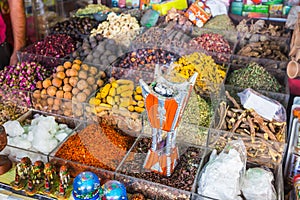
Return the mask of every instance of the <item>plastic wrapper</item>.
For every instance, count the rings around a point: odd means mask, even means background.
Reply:
[[[279,102],[269,98],[255,91],[250,88],[249,88],[247,89],[246,89],[242,92],[238,93],[238,95],[244,108],[249,109],[254,109],[258,114],[267,119],[271,121],[275,120],[279,122],[285,122],[286,120],[286,111],[285,109]]]
[[[242,140],[234,140],[229,142],[221,153],[218,156],[215,149],[213,151],[208,162],[200,175],[198,193],[202,195],[218,199],[222,199],[233,200],[241,199],[240,194],[240,188],[241,178],[245,172],[246,166],[246,157],[247,159],[246,149]]]
[[[298,12],[300,12],[300,6],[293,6],[290,11],[288,16],[287,19],[285,26],[285,27],[290,29],[294,29],[294,27],[297,21]]]
[[[242,188],[242,192],[245,198],[250,200],[252,199],[277,200],[276,196],[276,192],[274,187],[272,183],[274,181],[274,177],[272,172],[261,168],[256,167],[258,168],[252,168],[248,169],[243,180]]]
[[[206,3],[206,5],[210,8],[212,16],[213,17],[217,16],[218,15],[227,14],[228,12],[228,7],[226,6],[226,2],[218,0],[208,0]]]

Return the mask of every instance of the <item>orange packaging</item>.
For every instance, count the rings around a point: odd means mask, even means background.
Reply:
[[[191,5],[185,13],[185,16],[196,25],[196,26],[201,27],[210,19],[211,15],[211,13],[209,7],[206,6],[205,3],[204,3],[200,1],[197,1],[192,4]]]

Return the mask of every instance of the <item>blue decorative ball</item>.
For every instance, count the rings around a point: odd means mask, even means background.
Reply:
[[[128,200],[127,195],[126,189],[124,185],[118,181],[114,180],[111,180],[107,182],[103,185],[104,199],[107,200]]]
[[[83,172],[77,175],[74,180],[73,183],[73,191],[72,193],[75,200],[83,200],[81,199],[88,200],[95,200],[99,198],[99,194],[100,182],[97,176],[97,175],[92,172],[86,171],[88,172]]]

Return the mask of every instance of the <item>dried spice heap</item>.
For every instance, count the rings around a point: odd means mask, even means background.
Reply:
[[[226,62],[229,60],[229,56],[232,52],[232,49],[229,43],[221,34],[215,33],[203,33],[201,35],[190,40],[189,45],[192,49],[200,50],[204,50],[208,52],[214,52],[215,55],[213,55],[214,59],[219,62]]]
[[[209,102],[205,99],[199,95],[197,95],[194,93],[192,93],[190,97],[189,101],[183,115],[182,120],[183,121],[188,123],[197,125],[205,127],[209,127],[210,122],[211,120],[212,112],[212,108]]]
[[[288,57],[286,56],[278,43],[278,41],[264,40],[266,41],[253,42],[246,45],[241,48],[237,53],[237,55],[250,57],[261,58],[277,60],[284,61],[288,61]]]
[[[279,37],[282,36],[286,37],[287,33],[285,33],[284,28],[283,26],[279,26],[265,23],[267,21],[263,20],[257,20],[255,23],[253,19],[252,18],[250,23],[248,23],[248,20],[244,19],[241,21],[240,21],[236,28],[237,30],[237,31],[246,33],[257,34],[261,34],[266,35]]]
[[[236,70],[228,77],[228,83],[242,88],[247,88],[249,87],[255,90],[263,90],[275,92],[279,92],[282,88],[282,87],[275,77],[270,74],[266,69],[254,62],[247,64],[247,67]]]
[[[24,114],[29,110],[25,107],[19,107],[19,105],[10,101],[7,101],[0,103],[0,111],[1,109],[0,116],[0,125],[1,125],[6,122],[10,120],[15,120],[21,116],[22,115]]]
[[[121,161],[129,149],[132,145],[135,139],[132,137],[127,136],[120,131],[117,131],[104,123],[99,124],[101,125],[92,124],[87,127],[78,133],[75,134],[68,138],[68,139],[60,148],[55,155],[63,159],[82,163],[91,166],[113,171]]]
[[[208,94],[212,92],[217,92],[221,83],[222,83],[226,75],[226,71],[224,67],[215,63],[211,56],[208,56],[202,53],[195,52],[195,53],[183,56],[175,63],[174,70],[181,76],[185,78],[190,78],[196,71],[199,74],[196,81],[195,88],[200,94]]]

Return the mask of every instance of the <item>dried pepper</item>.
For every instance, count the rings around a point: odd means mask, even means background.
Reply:
[[[199,74],[196,81],[195,87],[196,91],[202,94],[208,94],[217,92],[224,79],[226,75],[226,67],[216,64],[212,57],[198,52],[196,52],[191,54],[183,56],[175,63],[174,69],[181,77],[188,78],[194,74],[194,72],[198,72]]]
[[[117,130],[103,122],[99,125],[95,124],[91,124],[81,131],[69,137],[67,141],[63,143],[63,144],[56,153],[55,156],[63,159],[73,161],[92,166],[108,170],[115,170],[117,166],[121,161],[127,152],[134,142],[135,138],[128,136],[121,131]]]

